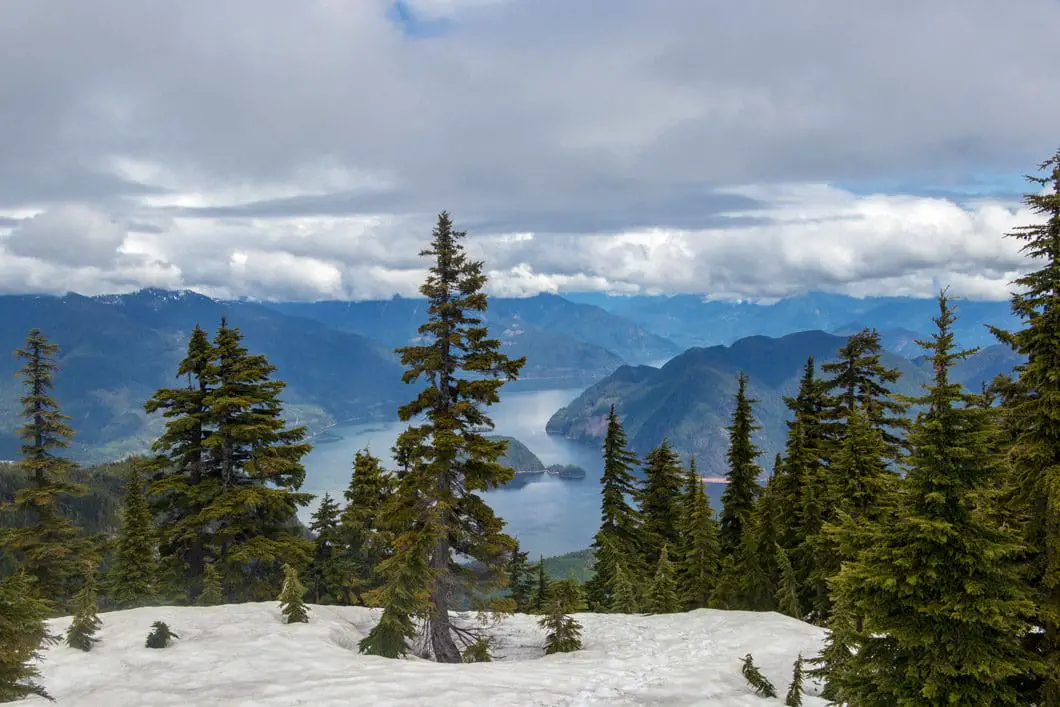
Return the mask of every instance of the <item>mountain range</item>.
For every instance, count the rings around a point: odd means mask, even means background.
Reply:
[[[813,356],[818,365],[834,358],[846,338],[821,331],[806,331],[779,337],[751,336],[729,345],[689,349],[660,368],[627,365],[584,391],[579,397],[553,415],[547,423],[547,433],[598,446],[605,434],[608,409],[614,405],[627,433],[632,449],[642,456],[666,439],[684,456],[695,454],[701,470],[709,475],[722,475],[726,469],[727,433],[740,370],[749,375],[748,394],[755,399],[754,414],[761,427],[753,439],[763,454],[759,461],[765,470],[771,469],[774,455],[784,449],[788,412],[781,397],[795,394],[807,357]],[[986,348],[964,361],[954,370],[954,378],[975,391],[998,372],[1011,371],[1019,359],[1006,347],[997,345]],[[886,351],[881,362],[903,373],[893,391],[907,395],[919,395],[931,372],[925,358],[911,360]]]

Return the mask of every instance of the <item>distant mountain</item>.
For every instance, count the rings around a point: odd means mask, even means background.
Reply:
[[[647,363],[665,360],[680,352],[682,347],[645,329],[629,320],[591,305],[577,304],[558,296],[545,294],[526,298],[491,298],[485,320],[503,340],[513,356],[527,355],[529,359],[525,372],[526,378],[556,378],[559,371],[567,371],[566,376],[581,370],[597,375],[606,375],[624,363]],[[349,302],[335,301],[266,303],[271,307],[285,313],[314,319],[337,329],[359,333],[381,341],[392,348],[418,340],[417,328],[423,321],[426,303],[424,299],[395,297],[389,300]]]
[[[591,304],[630,320],[685,347],[725,344],[753,335],[780,336],[800,331],[818,330],[845,335],[866,327],[877,328],[884,336],[885,347],[900,354],[916,356],[919,352],[910,339],[924,336],[933,330],[932,317],[937,315],[937,300],[930,298],[893,297],[858,298],[828,293],[810,293],[780,300],[773,304],[765,305],[748,302],[706,301],[701,295],[650,296],[564,295],[582,304]],[[985,325],[1012,327],[1017,323],[1006,301],[957,300],[956,336],[962,347],[989,346],[997,343]]]
[[[785,440],[787,412],[781,396],[795,394],[806,358],[813,355],[819,365],[833,359],[846,338],[819,331],[806,331],[775,338],[756,336],[744,338],[727,347],[692,348],[668,362],[662,369],[626,366],[589,388],[547,422],[547,433],[598,446],[603,439],[608,409],[614,403],[634,450],[642,456],[666,438],[684,455],[695,453],[705,475],[724,474],[729,424],[739,370],[749,375],[749,394],[760,401],[754,405],[755,416],[763,428],[756,434],[755,442],[764,453],[759,461],[765,470],[771,470],[775,453],[782,451]],[[978,390],[978,381],[1010,367],[1014,360],[989,349],[962,364],[957,379],[966,379]],[[922,365],[892,353],[884,353],[884,364],[899,369],[903,375],[896,392],[918,396],[930,373]]]
[[[160,428],[158,418],[149,420],[143,411],[143,402],[159,387],[179,384],[174,374],[192,328],[197,322],[213,334],[223,314],[243,332],[249,350],[265,354],[278,369],[276,376],[288,383],[284,396],[290,421],[318,425],[331,420],[361,420],[392,417],[397,405],[406,401],[410,393],[401,381],[401,369],[385,346],[359,335],[333,330],[315,321],[289,316],[258,304],[218,301],[194,293],[145,290],[129,295],[88,297],[72,294],[64,296],[0,296],[0,350],[11,352],[21,346],[28,330],[36,326],[62,347],[55,395],[78,434],[72,456],[85,461],[109,460],[142,449]],[[16,457],[19,446],[14,433],[19,422],[19,383],[14,375],[21,363],[10,353],[0,356],[0,459]]]

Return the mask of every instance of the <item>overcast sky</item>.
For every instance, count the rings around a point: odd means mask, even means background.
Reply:
[[[487,261],[494,293],[589,290],[694,292],[729,297],[777,297],[818,289],[859,294],[931,294],[933,279],[968,297],[1000,298],[1025,262],[1004,232],[1035,219],[1020,205],[1021,177],[1060,147],[1059,1],[1055,0],[842,0],[713,2],[706,0],[186,0],[5,0],[0,7],[0,286],[4,292],[120,292],[147,286],[196,289],[214,295],[297,299],[381,297],[414,293],[422,275],[418,254],[442,208],[471,234],[467,246]]]

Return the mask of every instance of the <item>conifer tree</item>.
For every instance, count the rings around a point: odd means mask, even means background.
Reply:
[[[534,589],[532,572],[527,561],[528,553],[521,551],[517,541],[515,541],[507,567],[509,593],[515,604],[515,611],[521,613],[530,611],[533,601],[533,593]]]
[[[539,626],[547,631],[546,640],[546,655],[576,651],[582,649],[581,634],[582,626],[569,614],[578,609],[573,602],[577,600],[576,595],[562,587],[559,592],[549,601],[545,608],[545,613],[539,621]],[[570,580],[564,580],[556,584],[562,584]],[[578,590],[576,582],[573,589]]]
[[[793,669],[793,678],[786,695],[785,702],[785,707],[801,707],[803,703],[802,699],[803,685],[804,679],[802,654],[800,654],[795,661]]]
[[[751,654],[746,654],[742,662],[742,674],[758,696],[773,698],[777,696],[775,688],[772,684],[759,670],[753,663],[753,658]]]
[[[680,542],[681,528],[682,485],[683,481],[679,459],[666,439],[645,458],[643,487],[640,494],[641,536],[640,546],[645,567],[654,567],[658,564],[661,548],[665,546],[678,547]]]
[[[678,596],[673,566],[669,559],[668,546],[664,545],[660,553],[655,574],[648,595],[647,609],[649,613],[656,614],[674,613],[680,610],[681,606]]]
[[[860,408],[870,425],[882,434],[886,458],[890,461],[898,461],[907,446],[901,434],[910,425],[905,414],[909,403],[895,398],[890,387],[901,378],[899,369],[885,367],[881,360],[883,349],[879,333],[873,329],[867,328],[849,337],[838,353],[838,360],[823,364],[822,371],[833,376],[824,382],[825,390],[830,397],[829,405],[824,416],[833,441],[844,437],[843,426],[854,408]]]
[[[326,492],[313,514],[309,528],[314,537],[314,554],[308,570],[309,591],[315,604],[322,604],[336,602],[342,594],[344,578],[341,556],[343,552],[340,521],[341,510],[335,500]]]
[[[284,580],[278,599],[281,605],[281,612],[285,623],[308,623],[308,611],[304,601],[304,596],[307,590],[305,586],[299,580],[297,570],[288,564],[283,566]]]
[[[0,580],[0,702],[11,702],[33,694],[51,700],[45,689],[35,681],[40,677],[38,662],[42,657],[41,647],[59,642],[59,638],[49,633],[45,621],[52,609],[48,601],[38,598],[39,592],[32,588],[33,579],[21,569],[12,575]]]
[[[741,601],[741,569],[738,565],[736,556],[731,555],[723,557],[717,580],[710,598],[710,608],[731,610],[743,608]]]
[[[917,418],[910,435],[912,451],[896,518],[860,524],[857,531],[866,535],[855,561],[846,563],[834,582],[864,621],[865,632],[847,666],[839,696],[853,704],[1017,704],[1021,701],[1011,681],[1034,668],[1020,640],[1031,628],[1032,605],[1020,575],[1018,559],[1021,544],[1013,532],[997,524],[985,510],[992,501],[988,486],[996,468],[991,451],[990,413],[949,376],[955,363],[975,352],[956,350],[952,326],[956,316],[943,292],[933,340],[917,342],[928,351],[935,376],[918,402],[928,408]]]
[[[1013,313],[1022,320],[1022,330],[1009,332],[994,328],[994,333],[1027,361],[1017,368],[1019,380],[1007,388],[1004,402],[1005,426],[1011,436],[1008,453],[1015,490],[1013,507],[1014,515],[1025,518],[1024,537],[1030,549],[1027,558],[1040,635],[1035,635],[1038,653],[1045,663],[1044,683],[1037,699],[1043,704],[1060,704],[1060,462],[1060,360],[1060,300],[1056,295],[1060,288],[1060,150],[1038,166],[1045,174],[1026,178],[1039,189],[1024,196],[1024,204],[1043,220],[1036,224],[1023,226],[1008,235],[1023,242],[1021,250],[1038,268],[1015,280],[1018,289],[1010,300]]]
[[[690,488],[691,502],[686,504],[686,513],[690,514],[685,523],[685,530],[681,540],[681,553],[678,559],[677,578],[680,599],[687,609],[705,608],[710,605],[710,598],[717,582],[721,563],[721,554],[717,526],[706,490],[697,475],[695,485]]]
[[[165,622],[161,621],[157,621],[152,624],[152,630],[149,634],[145,642],[145,647],[155,649],[162,649],[168,647],[173,639],[179,639],[179,635],[173,633]]]
[[[365,605],[370,592],[379,586],[378,567],[391,551],[392,533],[385,529],[382,514],[384,506],[394,489],[392,478],[383,467],[381,461],[365,449],[355,454],[350,484],[344,494],[346,505],[340,518],[340,530],[345,548],[340,564],[343,581],[336,589],[340,593],[339,603]]]
[[[121,526],[118,534],[113,564],[110,568],[106,599],[118,608],[131,608],[148,602],[156,595],[159,572],[156,547],[150,509],[144,494],[144,482],[138,462],[134,462],[130,467],[124,486],[121,515]]]
[[[98,640],[94,635],[102,624],[98,616],[98,596],[94,572],[89,572],[86,576],[82,587],[74,597],[74,616],[66,635],[66,643],[69,647],[88,652]]]
[[[791,617],[801,619],[802,615],[799,604],[797,582],[794,570],[786,551],[778,544],[776,548],[776,556],[779,569],[779,581],[775,601],[778,611]]]
[[[738,381],[738,388],[732,422],[728,429],[730,437],[728,456],[729,468],[727,474],[728,483],[722,497],[719,537],[723,553],[728,556],[735,556],[743,543],[743,536],[750,522],[755,502],[760,489],[758,479],[761,471],[755,460],[762,453],[752,444],[751,434],[760,428],[754,421],[752,407],[758,401],[747,397],[747,376],[741,372]]]
[[[776,548],[778,538],[774,478],[761,493],[755,505],[750,522],[745,529],[742,546],[737,557],[737,569],[740,576],[739,605],[745,609],[759,611],[771,611],[776,609],[775,601],[779,576]]]
[[[218,492],[220,486],[206,455],[205,442],[214,433],[208,398],[215,386],[214,349],[206,332],[197,324],[190,335],[185,357],[178,366],[176,377],[186,379],[185,387],[161,388],[144,404],[147,414],[160,412],[166,421],[164,432],[151,446],[156,455],[151,462],[155,472],[148,486],[148,494],[157,528],[160,572],[172,587],[194,600],[201,590],[206,559],[205,545],[211,540],[208,523],[201,518],[202,509]]]
[[[224,591],[221,576],[216,567],[213,563],[208,563],[205,567],[203,574],[202,590],[198,597],[198,603],[204,606],[214,606],[224,603]]]
[[[418,330],[426,342],[397,349],[406,368],[403,380],[408,384],[424,378],[428,384],[414,400],[398,409],[400,419],[407,422],[424,414],[425,423],[410,426],[401,436],[398,446],[408,452],[407,468],[384,510],[395,532],[394,553],[378,567],[383,580],[384,615],[390,614],[389,629],[378,625],[361,644],[362,651],[383,655],[407,650],[393,627],[405,632],[412,624],[403,618],[412,614],[426,616],[425,651],[439,662],[457,663],[462,659],[450,624],[449,599],[456,589],[495,592],[503,588],[503,569],[512,541],[502,531],[503,523],[479,494],[510,480],[515,472],[498,462],[507,444],[483,434],[494,427],[484,408],[499,402],[499,391],[506,382],[516,379],[526,359],[511,359],[502,353],[500,341],[490,337],[482,318],[488,306],[482,262],[469,259],[460,242],[467,234],[453,229],[449,213],[440,213],[430,248],[421,252],[433,260],[421,292],[428,301],[427,320]],[[455,561],[457,553],[479,562],[479,572],[472,573]]]
[[[627,572],[621,563],[615,565],[614,582],[614,590],[612,596],[612,603],[609,608],[612,613],[623,614],[637,614],[639,603],[637,599],[638,594]]]
[[[601,481],[601,525],[594,538],[592,549],[595,555],[594,574],[586,585],[590,606],[595,611],[606,612],[613,602],[616,567],[621,563],[633,584],[638,584],[642,576],[642,567],[632,565],[632,558],[639,556],[639,513],[630,502],[636,495],[636,487],[632,471],[637,462],[636,456],[629,450],[626,434],[612,404],[608,414],[607,428],[603,446],[603,471]]]
[[[822,698],[835,702],[843,692],[844,683],[852,673],[849,666],[858,642],[859,635],[855,623],[854,613],[849,600],[840,589],[834,593],[832,605],[827,620],[828,633],[820,654],[809,662],[817,666],[807,673],[824,681],[825,687],[821,694]]]
[[[13,555],[23,569],[33,578],[32,587],[43,597],[55,602],[60,610],[67,606],[84,572],[99,561],[92,544],[64,512],[58,501],[65,496],[84,496],[88,490],[82,485],[73,483],[67,478],[76,465],[56,452],[69,446],[74,433],[51,393],[58,366],[56,362],[59,346],[49,341],[39,329],[32,329],[26,339],[25,345],[14,354],[25,362],[19,372],[24,388],[21,398],[23,424],[17,432],[22,441],[19,468],[28,478],[29,484],[16,492],[14,500],[7,508],[27,514],[29,521],[25,526],[0,530],[0,547]]]
[[[539,557],[539,561],[536,565],[536,583],[533,594],[533,610],[538,613],[543,612],[546,608],[551,594],[550,590],[551,584],[544,565],[543,557]]]

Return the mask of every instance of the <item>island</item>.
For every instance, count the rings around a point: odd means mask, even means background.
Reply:
[[[506,453],[498,461],[515,471],[515,477],[501,488],[520,488],[529,483],[543,480],[546,475],[563,480],[579,480],[585,478],[586,472],[582,467],[568,464],[555,464],[547,466],[523,443],[514,437],[498,435],[490,435],[489,439],[506,441],[508,445]]]

